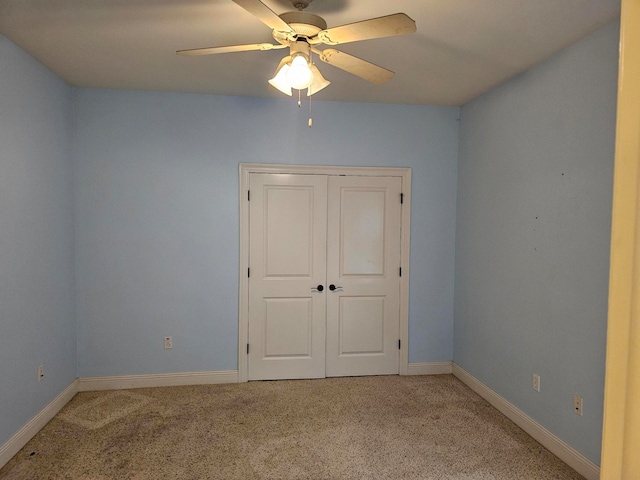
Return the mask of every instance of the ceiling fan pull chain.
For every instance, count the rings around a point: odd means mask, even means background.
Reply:
[[[311,111],[312,105],[312,97],[309,93],[309,88],[311,87],[308,87],[307,94],[308,92],[309,102],[309,114],[308,127],[311,128],[312,126],[312,109]],[[313,61],[312,56],[312,52],[310,49],[309,54],[309,64],[312,64]]]
[[[298,108],[302,107],[301,106],[301,90],[298,90]]]

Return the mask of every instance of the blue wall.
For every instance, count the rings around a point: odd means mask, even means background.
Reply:
[[[0,446],[76,379],[76,336],[74,282],[74,196],[71,144],[72,128],[71,88],[56,76],[5,38],[0,36],[0,376]],[[37,369],[40,364],[45,364],[45,380],[37,382]]]
[[[615,21],[594,34],[502,86],[465,105],[461,111],[457,223],[454,361],[592,460],[599,464],[602,420],[607,311],[608,276],[619,26]],[[574,393],[584,397],[584,414],[581,418],[572,412]],[[532,373],[541,375],[541,393],[532,390]]]
[[[412,231],[409,352],[411,362],[444,361],[452,359],[454,247],[456,174],[459,108],[453,107],[405,106],[319,102],[313,104],[314,127],[307,128],[308,109],[297,109],[295,101],[163,93],[83,89],[74,92],[75,129],[78,329],[79,377],[94,376],[237,369],[238,287],[238,166],[239,162],[371,166],[413,167]],[[173,336],[173,350],[163,350],[162,337]]]

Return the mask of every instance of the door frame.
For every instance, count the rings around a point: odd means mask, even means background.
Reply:
[[[640,112],[638,108],[640,93],[640,2],[636,0],[622,0],[621,11],[620,48],[613,199],[608,317],[605,387],[601,463],[600,476],[604,479],[632,478],[640,469],[640,459],[637,454],[637,447],[640,442],[640,417],[637,407],[640,401],[640,289],[640,249],[638,242],[640,234]]]
[[[239,163],[239,170],[239,308],[238,331],[238,382],[248,382],[248,357],[246,351],[248,340],[249,280],[248,276],[249,260],[249,177],[251,173],[275,174],[338,175],[379,177],[383,176],[400,177],[402,182],[403,204],[401,215],[401,249],[400,260],[402,271],[400,279],[400,292],[399,335],[401,341],[399,363],[399,374],[408,375],[408,333],[410,258],[411,181],[411,168],[383,167],[360,167],[305,165],[259,164]]]

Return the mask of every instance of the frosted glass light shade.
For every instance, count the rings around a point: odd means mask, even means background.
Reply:
[[[302,55],[295,55],[292,61],[290,68],[287,70],[286,75],[288,81],[291,88],[301,90],[309,87],[313,79],[313,74],[306,58]]]
[[[289,96],[292,96],[291,86],[287,78],[287,73],[290,68],[288,61],[290,60],[290,57],[285,57],[280,63],[273,78],[268,81],[271,85],[283,93]]]
[[[313,79],[311,83],[308,88],[307,95],[310,96],[314,94],[328,86],[331,82],[324,78],[319,70],[315,64],[311,64],[310,68],[313,73]]]

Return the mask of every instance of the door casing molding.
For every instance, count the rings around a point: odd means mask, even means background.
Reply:
[[[401,253],[400,258],[402,273],[400,280],[400,319],[399,331],[401,343],[399,363],[399,374],[408,375],[408,319],[409,311],[410,245],[411,189],[411,168],[379,167],[359,167],[304,165],[258,164],[240,163],[239,168],[239,233],[240,237],[239,252],[239,310],[238,333],[238,382],[248,382],[248,359],[246,351],[248,340],[248,326],[249,286],[248,272],[249,264],[249,203],[248,199],[249,177],[250,173],[285,174],[367,176],[373,177],[388,176],[401,178],[404,198],[401,216]]]

